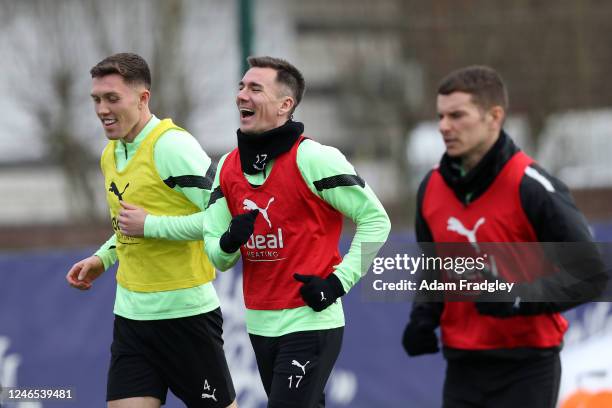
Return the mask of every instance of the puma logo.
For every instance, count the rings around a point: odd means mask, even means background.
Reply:
[[[302,370],[304,375],[305,375],[305,367],[311,362],[309,361],[308,361],[302,365],[296,360],[292,360],[291,364],[298,367]]]
[[[324,295],[324,292],[321,291],[320,294],[321,292],[321,300],[319,301],[324,302],[322,301],[327,300]]]
[[[243,210],[248,210],[250,211],[255,210],[259,210],[259,212],[264,218],[267,222],[270,228],[272,228],[272,225],[268,215],[267,211],[270,205],[275,199],[274,197],[271,197],[268,202],[266,207],[262,209],[253,201],[249,199],[244,199],[243,202]]]
[[[128,182],[122,192],[119,192],[117,186],[113,180],[110,184],[109,192],[111,192],[116,195],[119,201],[123,201],[123,195],[128,187],[129,185],[129,183]]]
[[[454,217],[450,217],[447,222],[447,230],[455,232],[467,238],[470,243],[478,250],[479,250],[477,243],[476,232],[481,225],[485,223],[485,218],[483,217],[479,218],[474,226],[471,230],[466,228],[461,222],[461,221]]]
[[[202,399],[211,399],[217,402],[217,398],[215,396],[216,388],[215,388],[212,393],[213,394],[202,393]]]

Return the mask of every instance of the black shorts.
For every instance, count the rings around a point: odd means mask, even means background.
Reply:
[[[218,308],[210,312],[190,317],[160,320],[138,321],[115,316],[107,390],[107,401],[136,397],[154,397],[165,403],[168,388],[189,407],[227,407],[235,398],[235,392],[223,349],[221,310]]]
[[[490,407],[501,408],[555,408],[557,400],[561,373],[561,366],[558,352],[554,352],[549,355],[521,359],[483,358],[448,359],[448,363],[443,394],[443,408],[486,408]]]
[[[249,334],[254,349],[261,379],[268,398],[268,408],[312,408],[325,406],[324,388],[340,351],[344,327],[334,329],[306,331],[292,333],[278,337],[266,337]]]

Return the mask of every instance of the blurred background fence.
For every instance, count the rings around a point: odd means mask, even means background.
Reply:
[[[0,321],[0,339],[9,320],[22,315],[10,309],[20,307],[36,285],[62,285],[67,266],[105,240],[111,233],[98,163],[105,139],[91,104],[89,68],[111,52],[134,51],[148,59],[153,75],[152,111],[160,117],[171,117],[195,136],[214,160],[234,147],[238,119],[234,99],[246,55],[263,54],[283,57],[295,63],[305,74],[308,92],[295,117],[305,123],[307,136],[341,149],[382,199],[392,219],[394,234],[410,237],[414,215],[414,193],[421,178],[441,156],[444,148],[436,129],[435,97],[438,80],[451,70],[470,64],[488,64],[500,71],[510,90],[510,116],[505,127],[517,142],[540,163],[570,186],[579,207],[596,228],[608,228],[612,219],[612,141],[612,82],[608,77],[612,63],[612,50],[608,40],[612,35],[612,2],[593,0],[431,0],[306,0],[0,0],[0,117],[0,203],[1,297],[15,302],[4,301]],[[404,323],[408,308],[386,305],[381,313],[397,313],[396,332]],[[108,323],[112,299],[104,296],[95,315]],[[48,318],[68,320],[59,335],[71,342],[69,321],[81,317],[55,313]],[[60,310],[65,295],[63,288],[55,304],[36,304],[48,313]],[[110,335],[108,325],[92,324],[92,332]],[[96,352],[98,368],[106,364],[106,348]],[[89,299],[81,295],[81,307],[87,310]],[[41,263],[34,269],[28,262],[33,259]],[[350,388],[350,375],[341,380]],[[44,263],[44,279],[39,274]]]

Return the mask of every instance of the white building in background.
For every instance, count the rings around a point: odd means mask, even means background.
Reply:
[[[76,133],[92,154],[91,177],[95,185],[103,186],[98,164],[98,159],[106,142],[102,128],[95,115],[89,94],[91,83],[89,69],[103,57],[92,33],[95,29],[87,2],[57,2],[48,11],[44,1],[40,10],[24,3],[11,9],[15,14],[8,23],[0,26],[0,51],[5,55],[2,75],[0,79],[0,112],[3,124],[0,128],[0,188],[3,193],[0,226],[16,226],[22,224],[59,224],[70,221],[74,198],[71,194],[71,180],[67,180],[59,167],[43,162],[52,141],[35,116],[37,104],[47,105],[55,124],[60,119],[50,87],[53,80],[51,72],[59,72],[62,64],[67,64],[75,75],[70,97],[74,105],[67,126]],[[182,123],[200,142],[210,156],[217,157],[235,147],[238,116],[235,100],[241,65],[238,32],[238,1],[192,0],[184,3],[186,8],[181,47],[176,52],[176,63],[183,63],[189,79],[189,92],[195,108],[187,123]],[[99,24],[109,26],[107,41],[113,52],[131,51],[139,53],[151,62],[152,46],[150,26],[146,21],[153,20],[149,8],[155,4],[143,2],[129,4],[140,13],[127,13],[121,1],[110,1],[104,4],[105,19]],[[256,2],[254,17],[254,53],[276,55],[291,59],[293,47],[292,22],[287,16],[285,2],[278,0]],[[97,213],[106,217],[104,189],[96,191]],[[172,93],[175,82],[167,74],[157,92]],[[45,11],[58,14],[57,18],[44,19]],[[63,18],[65,24],[52,25]],[[19,163],[33,163],[29,167]],[[36,86],[31,84],[35,75]],[[152,72],[154,82],[157,73]],[[75,36],[75,31],[84,34]]]
[[[544,167],[564,181],[571,188],[585,188],[612,187],[612,167],[610,163],[612,156],[612,109],[601,109],[603,110],[579,111],[573,111],[551,115],[546,122],[545,127],[540,138],[538,153],[539,160]]]
[[[396,0],[381,0],[374,6],[367,0],[328,3],[320,0],[304,3],[296,1],[268,0],[253,2],[254,20],[253,54],[278,56],[294,62],[304,73],[310,91],[295,115],[296,120],[305,122],[307,134],[319,142],[340,147],[354,144],[354,135],[343,126],[339,109],[347,109],[316,89],[324,89],[335,82],[352,63],[368,55],[373,63],[391,66],[400,55],[401,48],[386,35],[384,41],[361,34],[356,39],[349,31],[329,38],[326,33],[310,32],[306,35],[298,35],[297,22],[318,21],[323,17],[333,20],[340,17],[358,21],[372,18],[382,21],[395,15]],[[27,84],[40,68],[39,86],[26,94],[32,100],[52,106],[58,103],[50,97],[48,74],[52,68],[67,62],[77,75],[73,88],[74,112],[67,123],[90,148],[93,157],[98,157],[106,142],[101,128],[92,108],[89,93],[90,80],[88,71],[102,56],[93,34],[96,28],[87,8],[90,2],[56,2],[47,12],[59,14],[65,23],[54,27],[51,19],[33,15],[25,3],[21,4],[17,15],[0,28],[0,49],[10,63],[7,72],[0,79],[0,90],[12,90],[15,84]],[[185,126],[200,142],[209,155],[217,157],[235,147],[238,121],[235,99],[241,68],[238,32],[238,1],[187,0],[181,48],[176,51],[176,63],[185,63],[189,78],[190,96],[196,107]],[[2,201],[4,210],[0,215],[0,226],[40,223],[59,224],[71,220],[71,180],[66,180],[60,169],[51,165],[38,164],[31,168],[15,165],[23,161],[40,162],[48,149],[45,131],[33,120],[31,106],[22,102],[22,95],[0,91],[0,109],[4,123],[0,130],[0,188],[7,193]],[[106,41],[114,51],[135,51],[147,58],[152,55],[149,25],[144,23],[152,16],[146,2],[130,3],[140,13],[128,13],[121,7],[126,3],[109,1],[104,8],[104,18],[94,22],[111,28]],[[383,199],[393,199],[395,191],[386,180],[399,177],[392,164],[360,160],[354,165]],[[172,93],[173,77],[165,77],[158,92]],[[97,213],[105,217],[104,190],[99,189]],[[91,177],[99,185],[103,185],[96,163],[92,163]],[[361,130],[366,137],[381,137],[375,129]],[[75,37],[74,32],[84,33]]]
[[[409,107],[422,104],[422,73],[416,60],[412,67],[403,60],[401,45],[390,30],[378,30],[395,19],[400,9],[398,0],[380,0],[374,3],[368,0],[312,0],[307,2],[276,0],[254,1],[253,54],[279,56],[292,61],[303,71],[307,81],[307,94],[294,118],[305,123],[306,134],[318,141],[344,149],[351,149],[373,139],[395,145],[390,135],[396,128],[382,129],[375,124],[349,129],[346,125],[346,112],[361,112],[364,108],[387,115],[391,109],[383,105],[369,106],[370,100],[340,101],[329,96],[338,90],[334,86],[351,72],[372,87],[367,91],[374,92],[391,83],[403,87]],[[73,88],[75,111],[68,123],[90,147],[94,157],[98,157],[105,143],[102,130],[92,108],[89,95],[89,68],[100,59],[87,22],[81,18],[85,2],[58,1],[51,10],[73,4],[66,27],[58,27],[57,35],[68,35],[69,41],[59,42],[64,49],[54,50],[40,30],[43,24],[27,15],[20,15],[0,26],[0,50],[5,55],[6,69],[0,79],[0,113],[3,125],[0,129],[0,188],[3,192],[0,226],[39,223],[59,224],[70,220],[71,184],[56,167],[39,165],[29,168],[8,166],[21,161],[38,162],[45,156],[44,130],[32,120],[31,107],[11,91],[12,85],[22,83],[28,87],[32,100],[51,105],[58,103],[49,97],[47,73],[50,67],[40,55],[69,55],[79,75]],[[187,16],[184,23],[183,44],[176,54],[176,61],[186,62],[190,89],[195,109],[185,124],[212,157],[217,157],[235,147],[238,117],[235,105],[235,97],[241,66],[237,23],[238,17],[237,1],[202,0],[186,0]],[[583,187],[612,185],[612,170],[607,162],[611,156],[612,145],[606,136],[612,122],[610,110],[552,115],[548,122],[537,151],[528,143],[531,139],[527,122],[520,118],[509,118],[506,128],[517,144],[572,187]],[[411,171],[407,181],[414,190],[423,176],[439,159],[444,150],[435,122],[423,122],[415,127],[409,135],[406,158]],[[104,13],[117,14],[107,21],[112,27],[108,41],[115,49],[136,51],[147,57],[151,54],[150,45],[142,50],[132,47],[143,34],[138,28],[145,26],[147,35],[151,35],[144,16],[136,20],[122,12],[122,2],[108,0]],[[362,154],[352,159],[357,170],[374,189],[383,201],[392,202],[397,199],[398,190],[390,180],[406,179],[392,160],[384,161]],[[29,86],[33,77],[28,61],[39,61],[34,67],[41,69],[36,86]],[[100,189],[97,199],[100,215],[105,217],[104,190]],[[96,163],[92,163],[91,178],[101,186],[102,182]],[[172,92],[173,77],[163,79],[164,93]],[[147,2],[130,2],[135,7],[146,7]],[[347,27],[336,30],[337,21],[345,22]],[[323,29],[303,29],[317,25]],[[25,11],[27,2],[19,3]]]

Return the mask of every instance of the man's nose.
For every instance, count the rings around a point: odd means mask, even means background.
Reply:
[[[96,112],[98,115],[102,115],[110,113],[110,109],[109,109],[107,104],[103,102],[101,102],[96,105]]]
[[[246,89],[243,89],[238,91],[237,98],[238,101],[243,101],[248,100],[248,95]]]
[[[443,117],[439,119],[439,121],[438,125],[440,133],[444,134],[443,135],[449,132],[450,130],[450,124],[448,118],[444,117]]]

